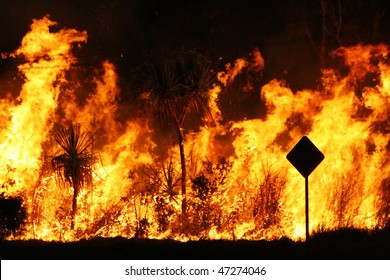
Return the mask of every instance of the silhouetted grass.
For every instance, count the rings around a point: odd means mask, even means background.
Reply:
[[[214,240],[205,240],[182,242],[171,240],[139,239],[127,239],[119,237],[113,238],[98,238],[65,243],[57,242],[46,242],[37,240],[23,241],[1,241],[1,259],[276,259],[359,259],[390,259],[390,231],[388,228],[379,231],[365,231],[354,229],[345,229],[314,234],[309,243],[301,242],[295,242],[287,238],[271,241],[256,241],[240,240],[236,241]]]

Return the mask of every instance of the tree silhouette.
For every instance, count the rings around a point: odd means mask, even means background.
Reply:
[[[74,219],[77,209],[77,197],[80,191],[83,186],[90,186],[92,183],[92,165],[95,157],[94,156],[93,149],[94,135],[89,132],[82,132],[80,124],[70,124],[68,129],[60,125],[52,132],[52,136],[57,143],[61,147],[61,151],[59,155],[52,158],[52,167],[62,181],[70,184],[73,188],[72,211],[72,219],[71,228],[74,229]]]
[[[211,66],[210,60],[206,57],[198,53],[191,52],[177,55],[172,58],[166,58],[149,64],[148,67],[150,75],[146,87],[150,94],[150,98],[156,118],[161,121],[173,121],[177,133],[180,152],[181,174],[182,213],[186,214],[186,182],[187,178],[184,145],[184,139],[185,135],[183,125],[188,114],[192,112],[204,115],[209,113],[208,106],[208,92],[214,82],[214,77]]]

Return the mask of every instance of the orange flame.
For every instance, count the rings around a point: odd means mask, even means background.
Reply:
[[[25,80],[19,98],[9,103],[7,110],[9,114],[9,118],[2,118],[3,128],[1,132],[3,141],[1,147],[3,152],[0,161],[1,168],[0,172],[1,180],[6,183],[11,179],[13,187],[8,190],[12,192],[21,191],[37,179],[36,171],[40,169],[42,150],[41,145],[46,139],[53,120],[53,115],[57,106],[57,102],[62,86],[66,84],[65,71],[69,70],[74,58],[70,52],[72,44],[86,41],[86,32],[81,32],[71,29],[64,29],[56,33],[50,33],[48,29],[56,23],[46,17],[40,20],[34,20],[30,31],[23,39],[20,48],[11,55],[25,58],[28,61],[19,67],[19,71],[23,74]]]
[[[390,177],[389,152],[389,130],[390,66],[388,62],[389,47],[385,45],[361,45],[336,49],[332,54],[341,57],[348,70],[344,75],[333,69],[323,69],[320,89],[293,92],[284,82],[276,79],[270,81],[261,88],[259,96],[267,108],[266,118],[235,121],[226,120],[220,105],[220,97],[245,68],[255,69],[260,78],[265,62],[259,50],[253,50],[251,61],[241,58],[226,66],[226,70],[217,74],[218,82],[210,92],[209,107],[216,125],[207,122],[196,131],[186,131],[185,148],[188,165],[188,205],[187,222],[183,222],[180,210],[180,159],[178,146],[170,145],[162,157],[157,150],[159,143],[149,116],[120,122],[116,119],[120,105],[115,102],[120,91],[115,66],[109,61],[103,62],[101,74],[93,79],[95,88],[82,103],[68,82],[66,74],[77,59],[70,53],[74,43],[86,43],[87,34],[73,29],[63,29],[53,33],[48,29],[56,23],[46,18],[34,20],[29,33],[23,38],[21,47],[12,55],[24,57],[27,61],[18,70],[26,77],[18,99],[7,96],[0,100],[0,134],[1,138],[0,175],[2,190],[7,196],[23,195],[28,212],[28,218],[23,234],[11,238],[54,240],[68,241],[97,236],[111,236],[165,238],[183,240],[204,238],[227,239],[271,239],[286,236],[295,239],[304,237],[304,180],[284,157],[303,135],[308,135],[327,157],[310,177],[310,213],[312,230],[325,230],[343,227],[369,228],[382,227],[389,220],[388,199],[385,195]],[[50,140],[49,134],[55,122],[65,125],[70,122],[81,123],[84,130],[95,133],[94,151],[97,157],[92,163],[93,181],[91,186],[81,190],[77,197],[79,206],[75,218],[75,230],[70,229],[70,210],[72,187],[56,178],[44,155],[52,155],[58,147]]]

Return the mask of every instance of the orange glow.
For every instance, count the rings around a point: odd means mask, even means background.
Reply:
[[[57,23],[45,18],[33,21],[30,32],[23,38],[21,45],[12,55],[26,60],[18,69],[23,76],[24,82],[18,97],[5,96],[0,99],[0,179],[3,186],[1,190],[7,196],[23,196],[28,215],[25,228],[21,235],[12,238],[70,241],[84,238],[121,236],[126,237],[169,238],[183,241],[201,239],[273,239],[286,236],[296,240],[305,236],[304,180],[284,157],[303,135],[307,135],[325,155],[325,159],[310,176],[310,228],[317,231],[349,227],[370,229],[383,227],[389,217],[384,192],[390,179],[389,148],[390,82],[389,47],[385,45],[361,45],[336,49],[332,54],[343,59],[348,71],[342,75],[335,69],[323,69],[320,89],[308,89],[295,92],[283,81],[274,79],[263,85],[258,95],[266,107],[267,113],[264,119],[225,120],[219,98],[245,68],[255,69],[259,76],[266,64],[260,50],[254,50],[248,59],[240,58],[216,75],[217,81],[209,93],[209,106],[213,121],[207,120],[195,131],[185,130],[185,146],[187,165],[187,220],[183,222],[180,205],[180,154],[174,136],[159,135],[151,114],[141,117],[118,120],[120,105],[116,101],[120,91],[115,65],[108,61],[103,62],[93,78],[94,89],[83,96],[76,95],[75,85],[71,85],[67,74],[75,70],[71,65],[78,62],[71,52],[75,45],[87,42],[87,32],[64,28],[54,33],[48,30]],[[79,123],[82,131],[93,134],[94,142],[89,148],[95,157],[91,160],[92,180],[76,194],[78,206],[74,217],[75,227],[71,229],[73,185],[54,173],[49,160],[61,149],[50,136],[56,123],[64,126]],[[168,147],[160,147],[160,142],[168,143]],[[365,83],[370,75],[375,76]]]

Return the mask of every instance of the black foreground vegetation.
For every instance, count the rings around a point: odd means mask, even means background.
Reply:
[[[20,197],[6,197],[2,194],[0,194],[0,240],[1,240],[12,234],[17,236],[17,233],[24,223],[27,215],[26,210],[23,206],[23,199]]]
[[[309,243],[301,242],[295,242],[287,238],[271,241],[250,241],[244,240],[234,241],[212,240],[204,240],[185,242],[181,242],[170,240],[140,239],[127,239],[119,237],[113,238],[99,238],[66,243],[56,242],[48,242],[36,240],[22,241],[1,241],[1,259],[277,259],[333,259],[337,260],[348,259],[390,259],[390,226],[383,230],[370,232],[353,229],[343,229],[335,231],[314,234]]]

